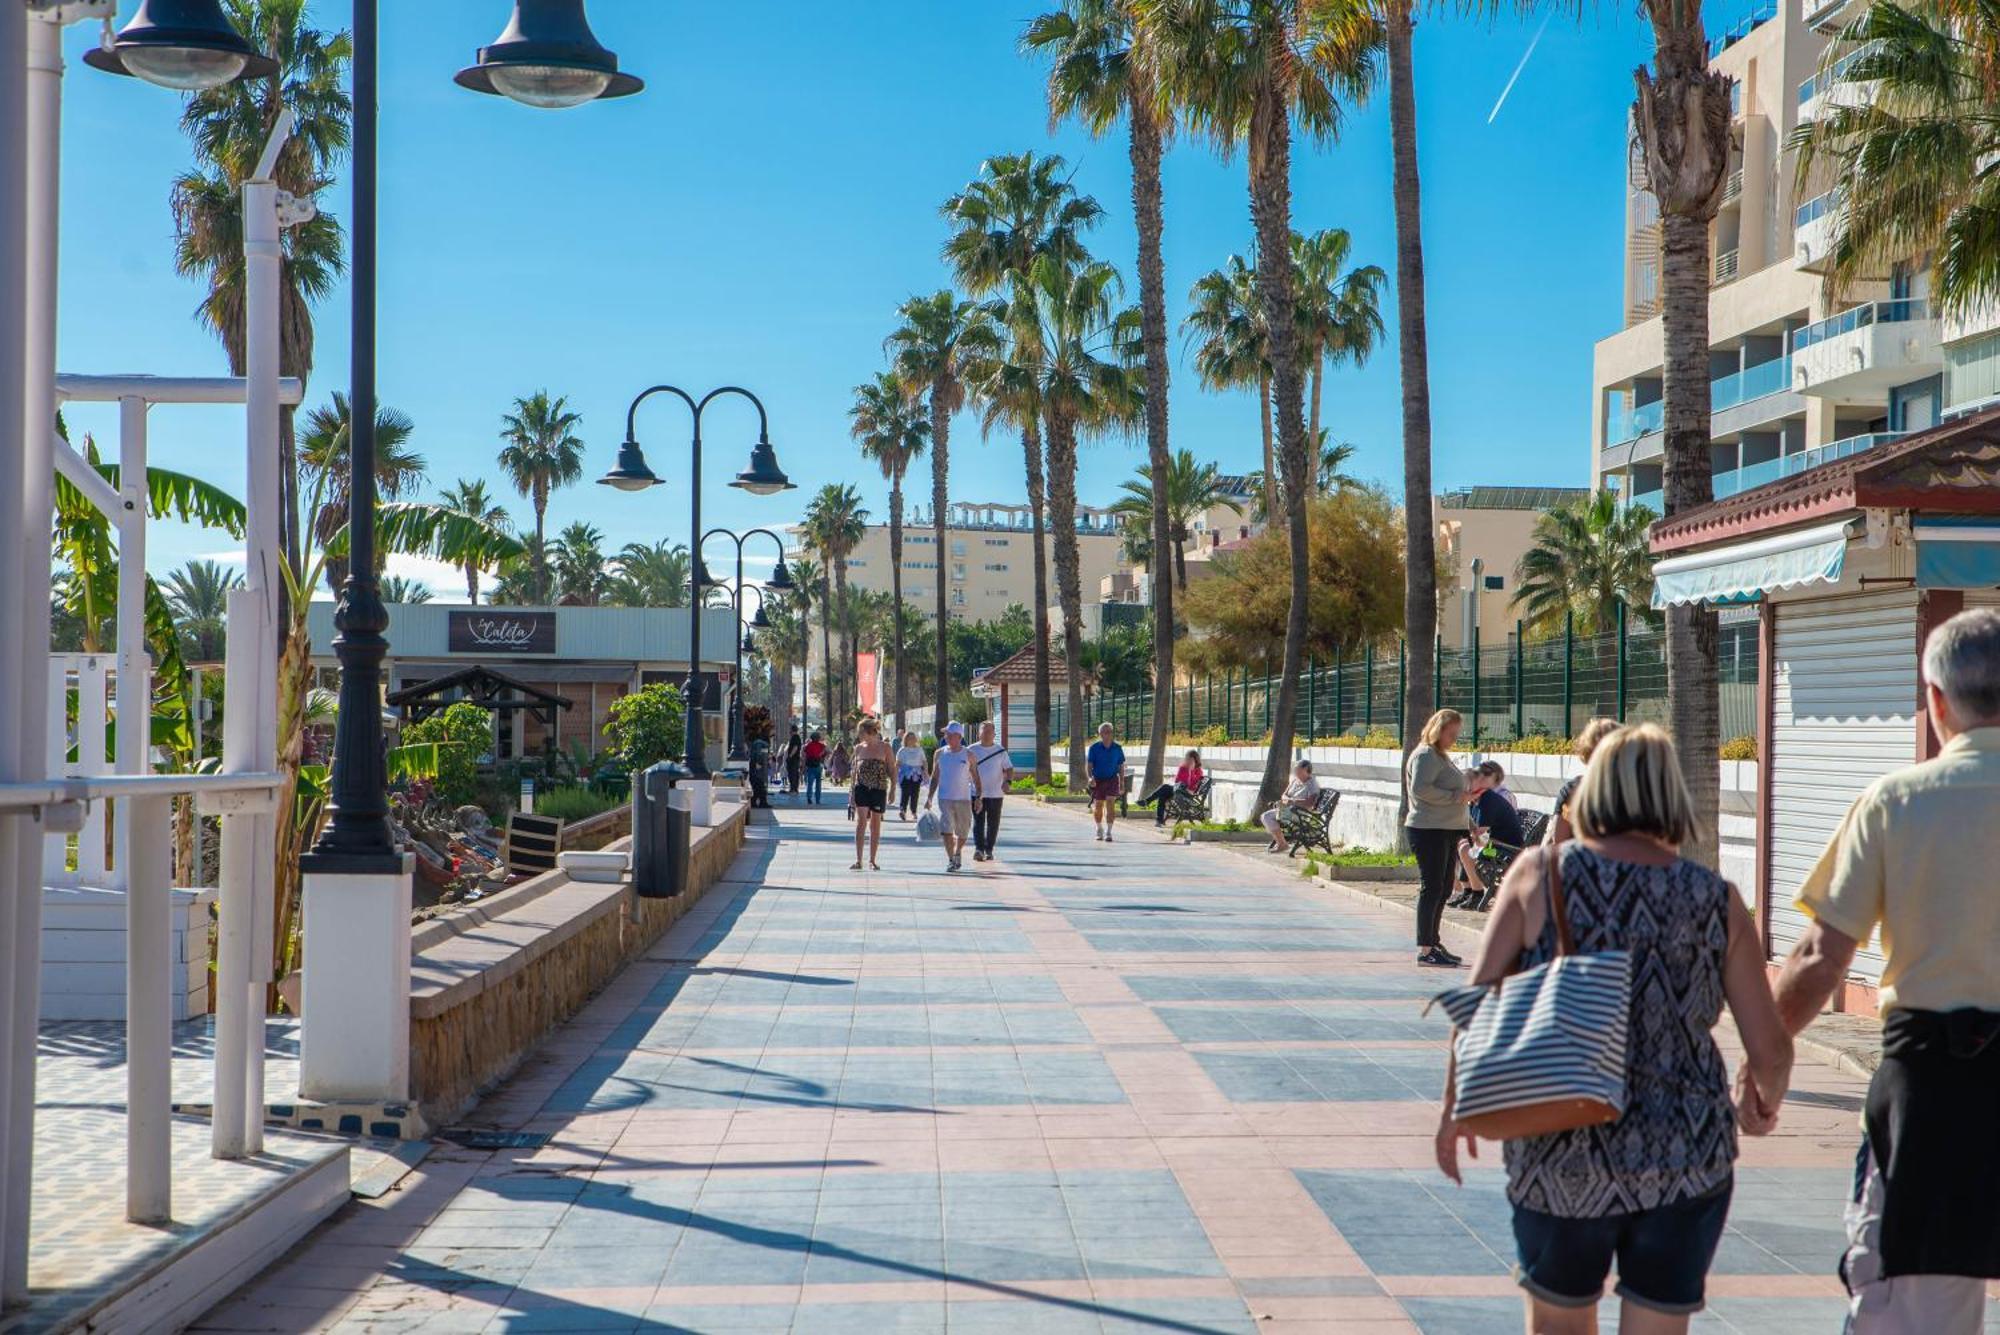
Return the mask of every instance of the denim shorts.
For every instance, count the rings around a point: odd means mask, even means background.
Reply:
[[[1693,1313],[1703,1308],[1706,1275],[1722,1236],[1733,1189],[1733,1178],[1704,1196],[1644,1211],[1594,1218],[1564,1218],[1514,1206],[1513,1225],[1519,1258],[1517,1280],[1532,1296],[1553,1306],[1582,1307],[1598,1303],[1615,1257],[1619,1278],[1616,1294],[1641,1306],[1669,1314]]]

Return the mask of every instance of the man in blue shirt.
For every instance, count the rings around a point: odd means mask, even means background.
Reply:
[[[1113,739],[1113,727],[1109,722],[1099,725],[1097,741],[1088,748],[1086,762],[1097,840],[1113,842],[1112,827],[1126,772],[1125,752]]]

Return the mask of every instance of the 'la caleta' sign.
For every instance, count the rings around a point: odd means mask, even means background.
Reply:
[[[519,612],[480,609],[452,612],[449,617],[448,646],[451,653],[484,654],[553,654],[556,650],[556,614],[552,612]]]

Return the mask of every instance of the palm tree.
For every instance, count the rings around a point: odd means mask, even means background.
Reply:
[[[1111,511],[1134,521],[1147,521],[1163,505],[1169,514],[1168,549],[1173,564],[1166,577],[1177,582],[1181,591],[1187,588],[1185,548],[1192,535],[1192,523],[1207,510],[1220,505],[1240,514],[1240,507],[1223,481],[1216,463],[1197,463],[1192,451],[1183,448],[1174,453],[1163,487],[1156,489],[1153,484],[1154,473],[1150,463],[1139,466],[1136,478],[1120,484],[1124,495],[1112,504]],[[1165,556],[1160,562],[1149,562],[1158,584]]]
[[[1340,97],[1359,98],[1370,84],[1378,33],[1372,20],[1311,0],[1133,0],[1161,67],[1161,90],[1226,151],[1241,143],[1246,149],[1250,203],[1257,241],[1257,292],[1266,330],[1277,418],[1278,457],[1290,549],[1300,555],[1308,551],[1306,504],[1312,478],[1302,400],[1302,355],[1295,317],[1296,285],[1290,260],[1291,216],[1290,166],[1293,120],[1314,137],[1329,138],[1340,122]],[[1281,689],[1272,717],[1272,741],[1259,794],[1259,807],[1274,804],[1287,779],[1308,625],[1308,561],[1294,560]]]
[[[2000,156],[2000,122],[1992,117],[1991,73],[2000,61],[2000,17],[1989,9],[1934,0],[1889,0],[1872,5],[1825,52],[1823,69],[1850,58],[1841,78],[1875,85],[1875,95],[1826,110],[1793,132],[1801,197],[1829,174],[1841,201],[1839,232],[1832,254],[1832,278],[1842,287],[1918,255],[1931,255],[1931,298],[1944,313],[1957,316],[2000,293],[2000,238],[1991,221],[2000,214],[2000,176],[1989,169]]]
[[[602,549],[603,533],[584,521],[575,521],[565,527],[550,548],[558,594],[565,602],[583,606],[597,606],[602,599],[607,580],[606,562]]]
[[[1114,304],[1120,288],[1116,270],[1099,260],[1072,265],[1050,254],[1037,257],[1025,275],[1014,276],[1006,306],[1008,323],[1013,332],[1007,359],[994,376],[1002,393],[1032,397],[1040,402],[1047,443],[1051,524],[1054,529],[1058,592],[1064,618],[1064,663],[1081,663],[1082,642],[1080,566],[1076,527],[1076,453],[1080,434],[1133,423],[1143,409],[1143,383],[1126,365],[1141,322],[1137,311],[1119,311]],[[1084,706],[1081,675],[1068,672],[1069,745],[1068,772],[1071,788],[1079,787],[1083,771]]]
[[[161,591],[181,633],[183,659],[199,662],[215,662],[222,657],[226,646],[227,594],[244,583],[242,574],[212,561],[192,560],[169,575]]]
[[[305,519],[315,543],[323,549],[333,534],[345,526],[349,511],[351,411],[347,395],[336,390],[329,404],[311,410],[298,441],[298,461],[311,489],[322,498],[315,514]],[[396,501],[420,485],[426,473],[425,459],[408,447],[415,426],[409,417],[394,408],[377,406],[375,483],[380,498]],[[330,588],[338,592],[345,584],[348,564],[343,556],[325,562]]]
[[[350,140],[351,101],[345,89],[352,44],[347,33],[317,30],[307,21],[308,0],[229,0],[229,16],[236,30],[279,63],[278,77],[229,83],[188,97],[181,124],[194,146],[198,164],[175,180],[171,195],[178,272],[207,284],[196,318],[221,340],[233,375],[246,374],[246,278],[242,256],[241,183],[251,174],[281,108],[295,116],[291,138],[278,159],[275,176],[277,188],[301,200],[314,200],[328,187]],[[309,222],[284,230],[280,286],[280,372],[306,381],[314,361],[313,304],[331,292],[344,267],[342,230],[334,217],[322,210]],[[293,406],[279,407],[279,505],[284,549],[295,577],[302,571],[302,540],[294,521],[300,510]]]
[[[612,570],[602,598],[607,605],[630,607],[675,608],[686,606],[690,586],[691,560],[686,546],[661,539],[652,544],[628,543],[611,562]]]
[[[822,637],[823,687],[822,716],[830,728],[835,715],[832,675],[832,658],[828,614],[828,584],[825,568],[812,557],[802,556],[791,563],[791,572],[795,588],[792,597],[802,623],[809,633],[811,609],[816,605],[820,610]]]
[[[461,479],[442,493],[439,501],[446,507],[501,532],[511,529],[511,518],[505,509],[490,499],[483,479]],[[481,568],[475,563],[469,562],[463,566],[469,601],[475,606],[479,600]]]
[[[1662,334],[1664,350],[1664,510],[1667,517],[1711,500],[1709,298],[1711,283],[1710,230],[1727,183],[1732,146],[1731,76],[1710,69],[1700,1],[1644,0],[1641,9],[1651,25],[1655,46],[1652,70],[1637,69],[1633,120],[1647,185],[1659,207],[1661,234]],[[1686,856],[1712,865],[1718,854],[1720,717],[1717,618],[1713,606],[1704,603],[1667,609],[1666,650],[1670,725],[1694,807],[1697,832],[1686,848]]]
[[[1231,255],[1223,267],[1202,276],[1190,292],[1190,310],[1183,320],[1183,332],[1193,351],[1196,371],[1204,388],[1226,390],[1255,386],[1259,393],[1263,467],[1258,473],[1266,518],[1278,512],[1268,338],[1257,293],[1255,270],[1239,255]]]
[[[386,576],[380,582],[380,597],[384,603],[409,605],[430,603],[434,595],[427,586],[405,576]]]
[[[1146,386],[1145,409],[1149,466],[1160,475],[1170,470],[1168,402],[1169,378],[1163,237],[1162,145],[1172,127],[1166,103],[1152,77],[1144,30],[1135,23],[1130,0],[1065,0],[1061,9],[1031,22],[1023,45],[1053,55],[1048,94],[1052,117],[1076,116],[1095,134],[1104,134],[1122,117],[1128,122],[1133,204],[1137,226],[1141,324]],[[1153,590],[1155,681],[1172,682],[1175,635],[1174,591],[1170,582],[1155,580]],[[1155,710],[1143,783],[1149,792],[1160,785],[1166,747],[1167,711]],[[1169,540],[1170,516],[1161,496],[1151,517],[1153,547],[1164,551]]]
[[[1595,635],[1613,627],[1618,605],[1649,610],[1653,583],[1647,529],[1656,517],[1641,505],[1621,509],[1613,492],[1601,491],[1587,499],[1579,499],[1551,509],[1537,519],[1530,546],[1516,565],[1513,604],[1534,632],[1547,633],[1563,628],[1572,618],[1578,632]]]
[[[992,158],[982,165],[981,176],[945,204],[943,212],[954,230],[943,251],[965,289],[981,297],[1006,289],[1012,275],[1024,273],[1038,255],[1049,254],[1071,263],[1085,258],[1081,235],[1100,220],[1104,212],[1094,199],[1076,193],[1063,157],[1026,153]],[[1047,783],[1051,774],[1048,728],[1052,708],[1051,669],[1048,641],[1049,576],[1046,531],[1046,487],[1039,401],[992,393],[992,372],[999,363],[987,358],[969,374],[984,408],[982,426],[988,433],[1004,424],[1018,431],[1025,460],[1030,519],[1036,631],[1035,723],[1037,779]]]
[[[582,414],[568,410],[566,397],[551,398],[545,388],[526,399],[515,399],[515,411],[504,416],[502,438],[505,443],[497,460],[518,492],[530,499],[535,518],[537,601],[546,602],[552,596],[545,537],[545,517],[551,490],[577,482],[581,475],[585,445],[575,430],[582,420]]]
[[[897,310],[901,324],[884,340],[897,381],[912,395],[927,394],[931,431],[932,502],[935,549],[937,555],[935,615],[936,720],[947,720],[950,714],[948,645],[947,554],[948,479],[950,416],[963,405],[966,393],[964,376],[968,367],[997,354],[1000,343],[994,312],[986,306],[942,289],[929,296],[911,296]]]
[[[1357,484],[1357,479],[1343,470],[1357,452],[1357,447],[1348,442],[1329,442],[1323,429],[1318,438],[1318,458],[1317,489],[1323,494],[1344,490]]]
[[[1331,227],[1308,236],[1293,234],[1292,253],[1298,284],[1297,313],[1301,348],[1309,368],[1308,442],[1316,448],[1321,438],[1322,387],[1328,363],[1364,365],[1385,328],[1379,312],[1380,291],[1387,277],[1377,265],[1346,268],[1352,241],[1347,230]]]
[[[827,568],[831,569],[833,580],[832,618],[841,628],[841,665],[838,678],[833,678],[841,692],[839,717],[844,718],[852,694],[855,644],[850,625],[847,579],[847,559],[866,534],[868,512],[861,506],[859,492],[848,483],[826,483],[807,506],[804,521]],[[823,624],[829,609],[823,604]]]
[[[891,627],[891,641],[895,664],[893,692],[896,731],[903,731],[906,696],[906,679],[902,579],[904,502],[902,484],[909,465],[924,453],[930,434],[930,424],[915,402],[891,374],[881,373],[870,383],[855,387],[855,401],[850,410],[850,434],[858,441],[863,457],[875,461],[890,484],[890,518],[891,596],[896,610]]]

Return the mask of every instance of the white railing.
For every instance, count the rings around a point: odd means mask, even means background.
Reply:
[[[1732,280],[1738,276],[1740,250],[1732,249],[1716,255],[1714,266],[1714,282],[1718,284]]]

